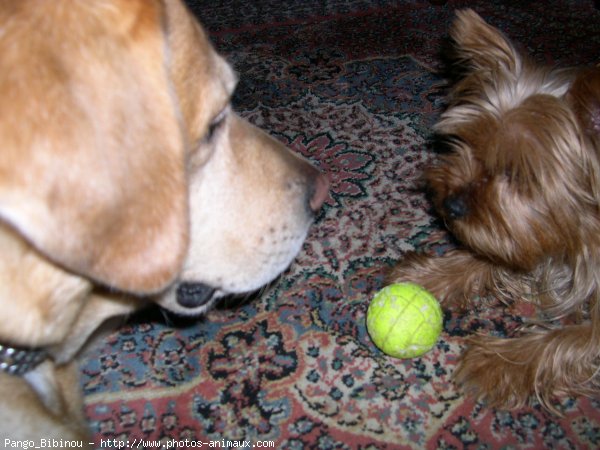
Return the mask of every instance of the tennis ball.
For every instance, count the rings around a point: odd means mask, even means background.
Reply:
[[[413,283],[398,283],[383,288],[375,295],[367,310],[367,329],[370,336],[375,345],[386,354],[399,358],[412,358],[424,354],[434,346],[442,330],[443,314],[440,306],[435,297],[421,286]]]

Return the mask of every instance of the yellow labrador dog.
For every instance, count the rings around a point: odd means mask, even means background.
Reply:
[[[314,215],[327,197],[328,179],[277,142],[233,114],[229,101],[237,81],[229,65],[212,49],[203,30],[179,0],[0,0],[0,331],[0,444],[9,447],[21,440],[55,439],[88,441],[74,359],[97,327],[109,317],[129,313],[149,300],[182,315],[200,314],[222,295],[251,291],[272,280],[291,263],[301,246]]]

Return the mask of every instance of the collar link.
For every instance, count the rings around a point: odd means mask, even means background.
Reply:
[[[4,372],[13,375],[21,376],[37,367],[42,362],[48,357],[47,352],[41,349],[9,346],[4,344],[0,344],[0,372]]]

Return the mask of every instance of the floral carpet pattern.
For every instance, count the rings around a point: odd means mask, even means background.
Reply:
[[[484,304],[465,315],[445,313],[444,330],[438,343],[427,355],[410,360],[393,359],[376,350],[366,333],[365,312],[374,292],[383,287],[385,270],[415,247],[440,254],[454,245],[431,209],[421,182],[422,171],[436,156],[431,140],[431,126],[443,109],[445,80],[440,74],[445,37],[455,9],[470,6],[517,41],[539,61],[551,64],[594,64],[600,58],[600,13],[591,1],[554,1],[546,2],[490,1],[293,0],[223,1],[188,0],[188,5],[206,26],[217,49],[227,57],[241,76],[234,102],[237,111],[330,174],[331,192],[296,262],[274,284],[251,299],[228,301],[199,320],[166,319],[157,311],[148,311],[106,337],[82,364],[82,382],[86,397],[86,408],[98,448],[102,439],[169,441],[273,441],[277,449],[592,449],[600,447],[600,399],[560,398],[561,417],[546,412],[537,404],[515,411],[494,410],[465,397],[451,380],[465,337],[478,332],[505,334],[520,324],[528,312],[526,307]]]

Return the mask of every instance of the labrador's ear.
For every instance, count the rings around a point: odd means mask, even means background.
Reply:
[[[150,293],[164,288],[177,274],[186,252],[188,236],[187,186],[184,165],[184,139],[176,101],[167,71],[167,51],[164,38],[162,2],[153,0],[95,0],[91,2],[47,2],[20,0],[17,5],[7,1],[0,6],[0,23],[3,29],[0,42],[0,218],[11,225],[48,258],[72,271],[114,288],[136,293]]]

